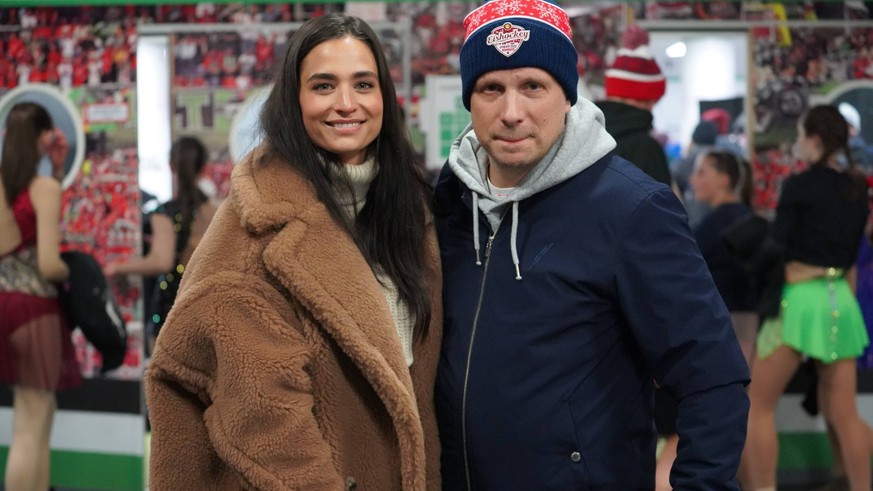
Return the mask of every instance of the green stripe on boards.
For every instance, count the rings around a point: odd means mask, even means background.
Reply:
[[[53,486],[76,489],[119,491],[141,491],[143,487],[144,472],[143,459],[138,456],[87,453],[52,450],[51,482]],[[779,438],[780,447],[779,470],[804,470],[827,469],[832,466],[833,460],[826,434],[818,432],[808,433],[780,433]],[[4,476],[8,448],[0,446],[0,480]]]
[[[820,432],[815,432],[799,433],[779,433],[779,470],[803,470],[830,469],[833,464],[833,458],[826,433]]]
[[[59,450],[51,450],[51,484],[56,487],[75,489],[118,491],[140,491],[144,490],[143,479],[143,459],[139,456],[131,456],[107,454],[74,452]],[[5,475],[5,465],[8,453],[8,447],[0,447],[0,481]]]

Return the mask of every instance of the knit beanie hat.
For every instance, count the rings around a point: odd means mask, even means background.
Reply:
[[[544,0],[492,0],[471,12],[464,20],[465,40],[460,52],[463,104],[469,111],[472,90],[478,78],[489,71],[529,67],[539,68],[551,74],[563,89],[571,105],[576,103],[578,78],[577,65],[578,55],[571,39],[571,29],[567,13],[556,5]]]
[[[621,42],[622,46],[618,51],[616,59],[610,68],[606,70],[604,83],[606,96],[649,101],[657,101],[664,95],[666,88],[666,81],[648,46],[649,36],[647,32],[638,26],[631,25],[622,36]]]
[[[692,134],[692,142],[699,145],[713,145],[716,143],[718,132],[716,124],[710,121],[701,121],[695,128]]]

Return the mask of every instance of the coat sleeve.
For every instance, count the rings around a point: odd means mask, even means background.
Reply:
[[[311,354],[302,336],[278,310],[275,305],[287,305],[287,300],[265,285],[255,294],[252,279],[239,277],[222,283],[226,286],[196,285],[178,301],[161,332],[146,375],[146,394],[152,428],[150,482],[153,490],[209,490],[232,489],[286,490],[297,489],[334,491],[343,488],[343,482],[332,461],[331,452],[313,416],[313,397],[307,367]]]
[[[622,311],[655,381],[678,401],[677,431],[681,438],[672,476],[675,489],[692,490],[738,490],[735,478],[745,438],[748,400],[743,387],[749,380],[748,370],[732,328],[729,315],[695,243],[679,200],[664,187],[641,201],[624,225],[617,260],[617,290]]]

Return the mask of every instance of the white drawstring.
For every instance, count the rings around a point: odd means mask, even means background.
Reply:
[[[476,256],[476,265],[481,266],[480,252],[479,229],[478,203],[479,201],[478,193],[472,191],[473,230],[473,236],[474,248]]]
[[[517,244],[518,210],[518,202],[512,202],[512,216],[511,239],[511,251],[514,267],[515,267],[516,275],[515,280],[521,280],[522,278],[520,271],[519,260],[517,250]]]

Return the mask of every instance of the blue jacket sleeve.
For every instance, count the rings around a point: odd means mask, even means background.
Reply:
[[[669,479],[674,490],[740,490],[734,479],[746,437],[749,401],[743,385],[732,383],[688,395],[679,402],[677,428],[680,436],[677,457]]]
[[[680,403],[677,427],[680,438],[679,454],[674,464],[675,489],[692,490],[737,490],[736,473],[745,438],[748,399],[742,387],[749,382],[749,372],[733,331],[729,315],[693,238],[681,203],[667,188],[660,188],[640,201],[625,224],[618,251],[615,281],[621,309],[656,382]]]

